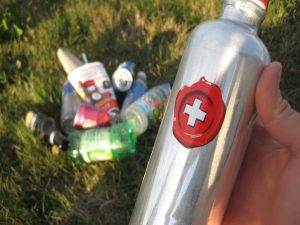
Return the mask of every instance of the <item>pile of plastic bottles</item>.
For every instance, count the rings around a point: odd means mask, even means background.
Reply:
[[[92,162],[106,160],[119,160],[133,156],[136,151],[136,141],[137,137],[146,131],[149,126],[158,122],[162,114],[171,90],[170,84],[168,83],[153,87],[148,91],[146,73],[142,71],[135,72],[135,62],[127,61],[121,63],[110,78],[107,73],[104,66],[101,62],[88,62],[87,57],[83,53],[83,61],[76,57],[68,50],[64,48],[60,48],[57,52],[58,58],[67,74],[67,78],[63,86],[61,107],[60,130],[57,126],[53,118],[41,113],[35,113],[30,111],[26,114],[25,121],[26,126],[42,138],[52,145],[57,146],[66,152],[74,161],[81,162]]]

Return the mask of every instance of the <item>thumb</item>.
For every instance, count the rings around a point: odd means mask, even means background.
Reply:
[[[266,67],[263,72],[258,82],[256,90],[256,105],[258,114],[260,118],[266,129],[273,138],[280,143],[290,149],[290,151],[300,157],[300,114],[291,108],[287,101],[283,99],[279,87],[281,75],[282,67],[279,62],[273,62]]]

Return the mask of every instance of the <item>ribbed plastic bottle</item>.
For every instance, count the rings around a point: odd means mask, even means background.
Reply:
[[[130,105],[139,98],[144,95],[147,90],[147,77],[145,72],[141,71],[139,71],[136,78],[132,84],[131,88],[126,92],[126,95],[121,108],[121,117],[124,121],[125,117],[125,111],[129,106]]]
[[[130,124],[124,123],[116,123],[110,127],[90,129],[83,131],[75,131],[69,134],[70,148],[68,152],[69,157],[75,162],[80,163],[90,163],[99,161],[114,160],[120,160],[131,157],[135,154],[136,148],[136,136],[134,132],[134,128]]]
[[[125,121],[133,125],[134,129],[135,129],[136,135],[140,135],[145,132],[150,125],[154,124],[160,120],[163,114],[165,107],[167,101],[171,91],[171,87],[169,83],[164,83],[164,84],[156,86],[152,88],[130,105],[125,111]]]
[[[74,124],[74,120],[77,113],[81,104],[82,104],[82,101],[73,87],[69,81],[66,81],[64,84],[62,94],[62,102],[60,124],[63,131],[67,134],[71,132],[75,129]]]
[[[268,0],[225,0],[221,17],[217,20],[204,22],[196,27],[191,34],[184,52],[174,84],[166,112],[158,133],[142,184],[131,220],[130,225],[205,225],[209,224],[220,225],[250,137],[255,115],[255,90],[258,79],[265,66],[271,61],[267,49],[257,35],[257,30],[263,19],[268,6]]]
[[[47,142],[52,145],[56,145],[65,151],[68,147],[68,141],[66,137],[60,132],[56,126],[54,119],[41,113],[35,113],[31,111],[28,111],[25,117],[25,125],[31,130],[39,137]]]

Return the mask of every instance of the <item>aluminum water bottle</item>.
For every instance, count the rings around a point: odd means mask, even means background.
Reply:
[[[257,35],[257,30],[263,19],[268,5],[268,0],[225,0],[222,14],[219,20],[202,23],[195,28],[190,37],[180,64],[166,111],[158,133],[142,184],[131,220],[130,225],[194,225],[221,224],[222,219],[251,133],[255,112],[254,97],[257,81],[263,69],[270,61],[268,51]]]

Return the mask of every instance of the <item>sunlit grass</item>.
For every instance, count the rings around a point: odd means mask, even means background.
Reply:
[[[53,155],[50,147],[37,138],[24,126],[23,117],[27,110],[42,112],[58,120],[60,115],[61,91],[66,76],[56,56],[56,52],[59,47],[66,47],[79,57],[85,51],[90,61],[102,61],[111,75],[119,63],[127,59],[135,60],[138,68],[148,73],[149,87],[166,81],[173,82],[188,35],[195,26],[205,20],[218,18],[221,4],[218,0],[162,0],[148,1],[144,0],[74,1],[40,1],[3,0],[0,6],[1,19],[6,11],[10,13],[8,32],[0,29],[0,105],[0,224],[73,224],[123,225],[128,224],[135,200],[156,135],[158,124],[138,139],[137,154],[134,158],[120,162],[101,162],[88,165],[71,165],[63,154]],[[300,110],[300,67],[299,54],[300,50],[299,5],[298,0],[272,0],[269,11],[260,31],[260,35],[270,51],[272,59],[281,61],[284,65],[282,87],[284,95],[296,109]],[[23,31],[17,32],[16,26]]]

